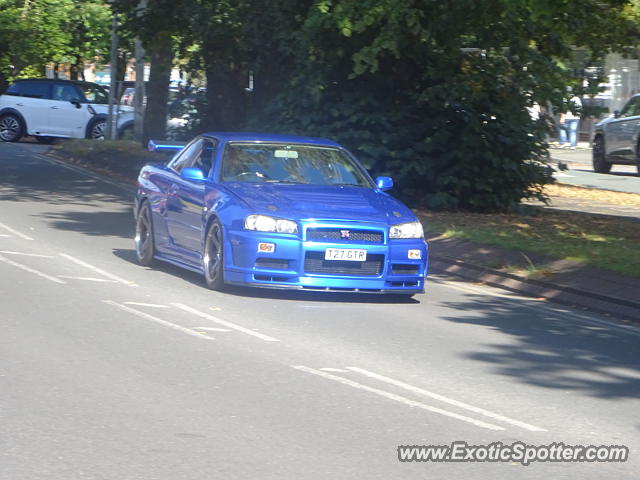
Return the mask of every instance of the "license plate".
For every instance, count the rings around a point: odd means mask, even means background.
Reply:
[[[366,261],[367,251],[360,249],[351,249],[331,248],[327,248],[325,252],[325,260],[353,261],[358,261],[362,262]]]

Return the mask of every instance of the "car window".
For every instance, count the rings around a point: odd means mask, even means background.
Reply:
[[[13,84],[3,93],[6,95],[19,96],[20,94],[20,90],[19,85],[21,84]]]
[[[626,105],[625,105],[620,114],[621,117],[625,117],[636,116],[640,115],[640,97],[635,97],[630,99]]]
[[[26,82],[20,82],[15,84],[16,88],[16,93],[13,94],[25,97],[34,98],[46,99],[50,98],[50,84],[47,82]]]
[[[194,166],[201,169],[207,178],[209,174],[213,165],[213,159],[215,156],[216,145],[213,141],[209,140],[203,140],[202,147],[200,154],[196,157],[194,162]]]
[[[80,83],[76,85],[82,92],[84,96],[89,103],[102,104],[108,104],[108,91],[103,87],[97,84],[87,83]]]
[[[190,167],[197,167],[201,157],[202,147],[204,142],[203,139],[199,139],[188,145],[170,162],[169,167],[179,173],[185,168]]]
[[[73,85],[67,84],[54,84],[53,87],[52,100],[65,101],[69,102],[73,100],[79,100],[79,94]]]
[[[299,183],[319,185],[351,185],[372,188],[370,180],[357,164],[344,152],[338,148],[308,145],[266,144],[244,143],[229,143],[225,149],[222,161],[222,181],[292,183]]]

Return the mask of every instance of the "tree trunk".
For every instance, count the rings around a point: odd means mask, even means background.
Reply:
[[[206,129],[217,131],[230,131],[241,130],[244,126],[246,115],[246,101],[244,88],[248,83],[248,78],[238,64],[231,61],[223,62],[214,54],[215,48],[208,49],[205,45],[205,50],[213,53],[205,56],[205,71],[207,79],[207,112],[205,124]]]
[[[147,102],[145,112],[142,140],[143,147],[147,144],[148,140],[152,138],[161,139],[166,136],[166,132],[168,109],[168,100],[171,70],[173,59],[173,53],[170,35],[159,33],[156,37],[154,43],[148,47],[151,58],[151,66],[149,80],[147,87]]]
[[[1,72],[0,73],[0,94],[4,93],[7,88],[9,87],[9,82],[7,76]]]

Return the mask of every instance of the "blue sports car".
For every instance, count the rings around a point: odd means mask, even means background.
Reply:
[[[408,207],[385,192],[394,186],[391,177],[379,177],[374,181],[350,152],[332,141],[320,138],[244,133],[208,133],[196,137],[185,146],[156,142],[149,143],[152,150],[178,149],[168,164],[147,164],[140,171],[134,209],[136,224],[135,244],[138,261],[148,267],[157,259],[203,274],[207,287],[218,290],[229,284],[257,287],[402,294],[407,295],[423,292],[427,268],[427,248],[421,224]]]

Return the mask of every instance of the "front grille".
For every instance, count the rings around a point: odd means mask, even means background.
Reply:
[[[363,262],[324,260],[325,252],[307,252],[305,258],[304,267],[305,273],[335,275],[362,276],[378,276],[382,273],[384,264],[384,255],[376,254],[371,254],[367,255],[367,260]]]
[[[289,269],[289,260],[266,257],[256,259],[255,268],[279,269]]]
[[[307,241],[328,242],[361,243],[383,243],[384,237],[382,232],[373,230],[362,230],[343,228],[315,228],[307,230]]]
[[[399,275],[417,275],[419,271],[419,266],[412,264],[392,264],[391,268],[392,274]]]

